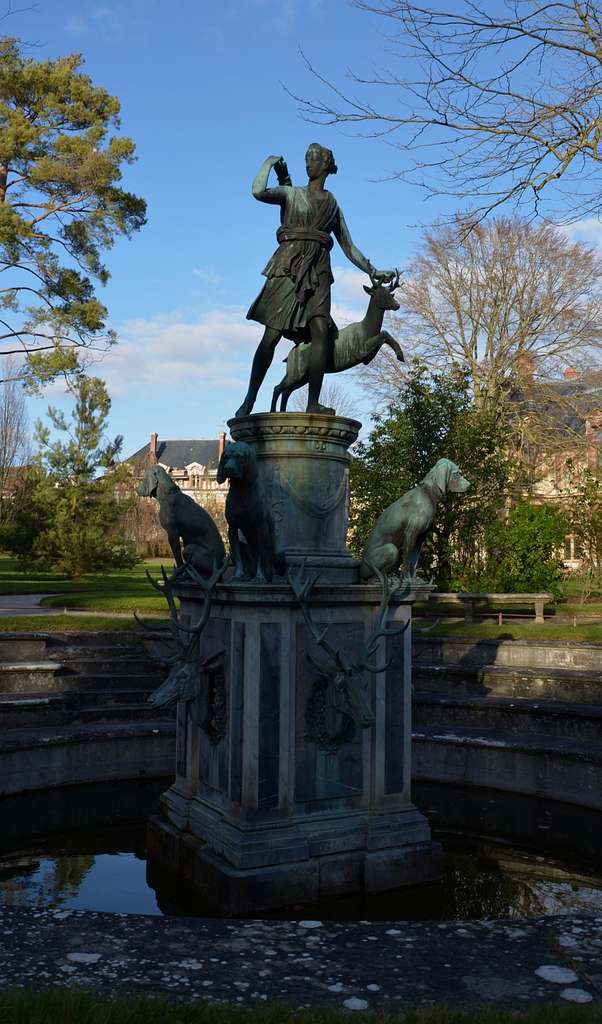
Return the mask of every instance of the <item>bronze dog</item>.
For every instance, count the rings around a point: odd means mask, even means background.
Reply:
[[[227,478],[230,483],[225,509],[231,554],[235,567],[234,579],[264,583],[271,581],[274,574],[285,575],[284,557],[276,547],[273,517],[263,500],[257,481],[257,463],[254,451],[246,442],[238,441],[226,444],[218,466],[217,481],[222,484]]]
[[[403,564],[408,578],[415,578],[417,564],[423,543],[434,524],[438,502],[448,492],[465,493],[471,484],[462,474],[458,466],[448,459],[440,459],[419,484],[407,492],[382,512],[367,539],[362,558],[360,574],[363,581],[373,576],[375,568],[386,574],[394,572]]]
[[[193,565],[201,575],[209,577],[217,567],[224,562],[225,554],[224,545],[216,525],[208,512],[180,490],[163,467],[159,465],[153,465],[147,469],[138,490],[138,495],[156,498],[159,503],[159,521],[166,533],[178,568],[186,561]],[[184,546],[184,551],[182,556],[180,537]]]

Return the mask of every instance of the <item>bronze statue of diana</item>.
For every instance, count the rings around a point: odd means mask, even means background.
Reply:
[[[265,331],[254,357],[248,391],[235,416],[248,415],[252,410],[260,387],[271,364],[277,343],[283,337],[297,343],[310,341],[308,413],[330,413],[334,411],[319,405],[319,399],[330,344],[339,333],[330,315],[332,274],[329,254],[333,245],[332,234],[336,238],[348,259],[371,278],[374,284],[393,279],[393,271],[377,271],[353,243],[342,213],[333,194],[324,188],[326,178],[337,171],[332,151],[314,142],[306,152],[307,186],[298,187],[291,184],[283,157],[270,156],[264,161],[253,182],[252,194],[258,201],[280,205],[281,225],[277,232],[278,247],[262,272],[267,280],[246,316],[264,325]],[[267,181],[273,168],[280,182],[277,187],[267,188]]]

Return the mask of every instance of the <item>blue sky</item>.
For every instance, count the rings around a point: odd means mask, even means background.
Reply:
[[[421,234],[418,225],[431,222],[442,211],[416,187],[382,179],[400,164],[400,154],[383,141],[306,123],[299,114],[297,102],[282,88],[305,96],[320,95],[321,88],[306,68],[301,49],[320,73],[342,80],[346,67],[366,71],[390,63],[382,22],[342,0],[172,0],[170,5],[153,0],[38,0],[37,6],[6,19],[2,30],[35,44],[31,54],[43,58],[81,51],[87,73],[122,101],[122,131],[135,139],[138,160],[125,174],[125,185],[148,201],[148,224],[130,242],[119,241],[106,258],[113,278],[101,292],[120,343],[93,371],[106,379],[112,397],[111,432],[125,435],[124,454],[137,450],[155,429],[161,438],[211,437],[223,428],[244,396],[252,355],[262,329],[244,318],[263,281],[260,272],[275,247],[278,210],[252,200],[249,187],[260,163],[269,153],[283,153],[296,183],[304,183],[304,151],[314,140],[333,148],[340,172],[328,182],[344,211],[354,241],[377,267],[405,266]],[[340,326],[364,314],[366,278],[350,265],[336,245],[331,255],[335,277],[333,314]],[[288,343],[283,342],[255,410],[268,408],[272,387],[280,377]],[[49,399],[60,398],[55,390],[44,399],[30,402],[32,418],[43,413]],[[338,382],[358,392],[348,376]]]
[[[106,379],[112,396],[111,432],[125,435],[124,453],[136,450],[154,429],[163,437],[215,437],[242,400],[260,327],[244,318],[263,281],[260,272],[275,247],[278,211],[251,198],[250,183],[266,154],[284,153],[295,182],[304,183],[304,154],[308,143],[316,140],[334,149],[340,172],[329,183],[344,212],[355,242],[377,267],[404,265],[416,233],[409,225],[432,215],[420,209],[423,196],[394,182],[375,182],[395,166],[396,156],[386,144],[306,123],[283,86],[307,96],[318,89],[301,56],[301,48],[321,72],[368,63],[383,51],[379,24],[343,0],[177,0],[167,5],[156,0],[78,0],[40,0],[35,7],[5,20],[3,30],[35,44],[32,54],[41,58],[81,51],[87,73],[122,101],[122,130],[135,140],[138,160],[126,173],[126,186],[147,198],[149,223],[130,241],[119,241],[107,257],[112,280],[101,292],[120,343],[94,370]],[[363,314],[365,277],[351,266],[336,245],[331,257],[336,278],[335,315],[341,325]],[[283,342],[256,408],[266,408],[289,345]],[[44,412],[49,398],[56,402],[59,396],[54,392],[30,404],[32,418]]]

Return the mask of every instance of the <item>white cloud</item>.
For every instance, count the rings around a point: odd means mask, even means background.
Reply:
[[[246,308],[225,305],[195,316],[186,311],[176,310],[149,318],[130,319],[117,327],[118,343],[106,356],[88,371],[105,379],[111,396],[118,398],[137,393],[147,395],[150,403],[165,391],[182,396],[196,385],[206,394],[207,388],[242,393],[246,388],[253,354],[262,334],[262,325],[246,320]],[[368,298],[361,288],[368,278],[354,269],[335,267],[336,284],[333,290],[332,315],[339,328],[361,319],[367,310]],[[278,347],[271,373],[265,385],[269,389],[281,375],[281,362],[291,345],[285,342]],[[195,277],[205,274],[204,268],[194,268]]]
[[[223,277],[213,272],[201,267],[194,267],[192,270],[192,274],[204,283],[211,285],[218,285],[223,283]]]
[[[64,24],[64,30],[68,36],[82,36],[87,30],[87,23],[83,17],[76,15],[68,17]]]
[[[575,241],[580,241],[595,245],[602,249],[602,221],[597,218],[592,217],[581,220],[569,225],[565,225],[561,229],[568,238]]]
[[[354,268],[341,266],[333,266],[333,274],[335,281],[332,292],[332,317],[340,328],[362,319],[366,312],[369,299],[363,288],[370,283],[366,274]]]
[[[301,17],[321,15],[323,8],[323,0],[253,0],[253,5],[260,10],[264,11],[275,29],[287,33]]]
[[[242,389],[246,386],[251,356],[261,336],[261,326],[245,320],[245,311],[237,308],[213,309],[195,319],[184,319],[179,313],[165,314],[148,319],[136,319],[125,322],[118,331],[119,343],[99,366],[98,372],[106,381],[112,394],[123,395],[134,389],[142,389],[149,392],[167,385],[171,387],[199,382],[205,387],[209,385],[220,388]]]
[[[121,26],[126,11],[122,3],[110,3],[108,4],[100,4],[84,13],[69,16],[66,20],[64,26],[65,31],[68,35],[79,36],[87,33],[91,30],[98,31],[98,25],[110,32]]]
[[[366,306],[368,299],[363,288],[370,285],[370,279],[365,273],[352,267],[335,265],[332,270],[335,281],[333,288],[333,298],[337,301],[351,303],[352,306],[361,308]]]

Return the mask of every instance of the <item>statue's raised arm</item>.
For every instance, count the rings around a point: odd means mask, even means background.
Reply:
[[[259,201],[270,203],[282,203],[285,198],[285,186],[290,184],[287,167],[282,156],[269,155],[263,162],[252,183],[252,195]],[[267,188],[270,173],[274,168],[279,182],[278,187]]]

